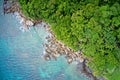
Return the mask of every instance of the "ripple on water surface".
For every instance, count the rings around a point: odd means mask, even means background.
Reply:
[[[44,47],[43,49],[42,43],[46,41],[45,40],[44,38],[47,34],[44,28],[37,27],[36,30],[32,28],[31,27],[30,31],[24,32],[20,31],[19,28],[21,26],[18,20],[11,14],[7,14],[4,16],[2,12],[2,6],[3,0],[0,0],[0,80],[87,80],[87,78],[81,74],[80,73],[80,72],[75,69],[77,69],[75,64],[73,63],[69,65],[66,61],[64,57],[65,56],[60,57],[57,61],[52,60],[50,61],[45,61],[41,56],[43,53]]]

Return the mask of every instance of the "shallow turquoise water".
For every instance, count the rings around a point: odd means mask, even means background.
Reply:
[[[44,39],[47,34],[44,28],[36,27],[37,33],[35,31],[32,27],[30,31],[24,32],[20,31],[19,28],[21,25],[19,24],[19,20],[16,19],[12,14],[4,15],[3,16],[2,9],[2,0],[0,0],[0,80],[88,80],[86,77],[81,74],[80,73],[75,64],[76,63],[68,64],[67,63],[64,57],[65,56],[60,57],[57,61],[52,60],[50,61],[45,61],[42,56],[44,48],[43,49],[42,43],[46,41]]]

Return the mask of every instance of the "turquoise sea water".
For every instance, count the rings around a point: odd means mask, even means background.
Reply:
[[[45,61],[42,56],[44,49],[42,45],[43,42],[45,42],[45,39],[44,39],[47,34],[45,31],[45,29],[43,28],[38,27],[36,28],[37,32],[32,28],[31,27],[30,31],[24,32],[20,31],[19,27],[21,26],[21,25],[14,15],[10,14],[3,15],[2,10],[2,5],[3,1],[1,0],[0,1],[0,80],[88,80],[87,78],[80,73],[75,64],[76,63],[68,64],[66,61],[64,57],[65,56],[59,57],[57,61],[52,60],[50,61]]]

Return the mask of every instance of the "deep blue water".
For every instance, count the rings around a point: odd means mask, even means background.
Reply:
[[[19,22],[19,21],[14,15],[10,14],[3,15],[2,9],[2,5],[3,1],[1,0],[0,1],[0,80],[89,80],[79,72],[75,63],[69,64],[66,61],[64,57],[65,56],[59,57],[57,61],[52,60],[50,61],[45,61],[43,57],[42,56],[44,49],[42,45],[43,42],[45,42],[45,39],[44,39],[47,34],[44,28],[36,27],[37,33],[36,32],[32,27],[30,30],[31,31],[23,32],[18,28],[22,25]]]

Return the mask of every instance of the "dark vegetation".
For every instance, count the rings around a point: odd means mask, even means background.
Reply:
[[[97,76],[103,76],[108,79],[111,80],[119,80],[120,78],[120,30],[120,0],[19,0],[21,7],[22,10],[25,15],[35,20],[43,19],[46,22],[50,23],[51,27],[51,28],[55,34],[57,39],[62,41],[62,42],[76,51],[78,50],[82,50],[84,55],[89,59],[88,66],[90,66],[93,71],[94,71],[93,74]]]

